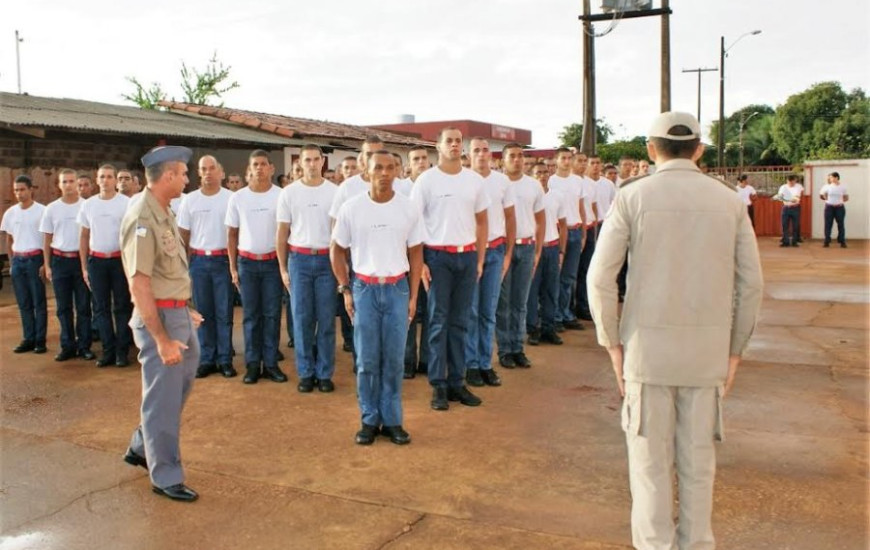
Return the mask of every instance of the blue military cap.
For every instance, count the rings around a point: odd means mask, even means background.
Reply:
[[[193,151],[187,147],[179,146],[160,146],[152,149],[140,159],[145,169],[161,163],[175,161],[187,163],[193,155]]]

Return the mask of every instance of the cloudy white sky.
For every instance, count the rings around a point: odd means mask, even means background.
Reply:
[[[0,91],[17,91],[14,30],[21,32],[22,90],[33,95],[122,103],[121,94],[130,91],[124,76],[159,82],[180,100],[179,71],[182,61],[202,68],[215,50],[242,86],[224,97],[228,107],[360,124],[391,123],[400,114],[414,114],[418,121],[472,119],[531,129],[535,146],[553,146],[563,126],[582,120],[581,0],[319,0],[311,2],[210,0],[132,2],[128,0],[31,0],[4,2],[0,24]],[[720,35],[730,44],[745,32],[761,28],[762,34],[745,38],[732,49],[726,64],[726,114],[750,103],[780,104],[791,94],[823,80],[838,80],[848,89],[860,86],[870,92],[870,0],[671,0],[672,108],[696,112],[697,75],[680,73],[683,68],[718,67]],[[624,20],[610,33],[596,41],[599,114],[615,129],[617,138],[644,134],[659,107],[659,18]],[[702,79],[702,122],[706,127],[718,112],[718,73],[709,72]],[[609,24],[599,22],[595,31],[603,32]]]

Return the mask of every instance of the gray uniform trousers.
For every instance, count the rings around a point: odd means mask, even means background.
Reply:
[[[722,440],[721,387],[659,386],[626,381],[626,395],[622,412],[622,424],[627,440],[630,486],[632,501],[631,519],[633,545],[640,550],[707,550],[715,547],[711,524],[714,479],[716,466],[714,440]],[[674,524],[673,482],[675,464],[679,495],[678,524]]]
[[[142,390],[141,423],[133,432],[130,444],[132,451],[146,458],[152,483],[156,487],[164,488],[184,482],[184,474],[181,462],[179,434],[181,412],[192,387],[200,356],[200,348],[197,333],[193,327],[188,308],[176,308],[158,309],[158,314],[170,338],[185,343],[189,348],[184,352],[182,362],[173,366],[166,366],[159,357],[156,342],[148,331],[139,315],[135,312],[130,323],[135,343],[141,349],[138,357],[142,367]]]

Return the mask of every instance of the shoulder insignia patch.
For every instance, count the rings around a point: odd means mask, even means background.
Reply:
[[[143,226],[137,226],[136,231],[137,238],[138,237],[145,237],[147,234],[147,228]]]

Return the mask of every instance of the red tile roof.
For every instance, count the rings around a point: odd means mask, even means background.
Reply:
[[[289,138],[303,139],[307,137],[329,138],[356,141],[361,141],[370,135],[377,135],[387,144],[407,147],[421,145],[434,148],[435,144],[431,141],[375,128],[264,113],[229,108],[200,105],[171,101],[161,101],[159,105],[173,111],[180,111],[206,117],[218,118],[251,128]]]

